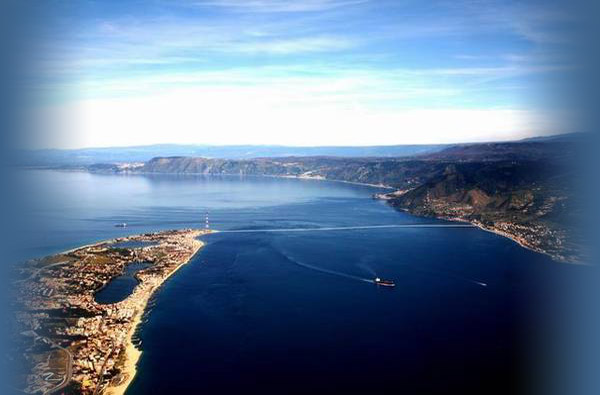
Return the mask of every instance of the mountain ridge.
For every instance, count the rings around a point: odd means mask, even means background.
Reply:
[[[73,165],[62,168],[84,169],[92,172],[224,175],[289,177],[337,181],[383,186],[394,189],[392,193],[379,194],[374,197],[386,200],[392,207],[418,215],[468,222],[510,238],[524,246],[562,261],[579,261],[579,253],[574,234],[573,217],[579,214],[572,203],[573,189],[571,164],[581,146],[582,139],[570,136],[533,141],[453,145],[434,152],[402,157],[292,156],[232,159],[185,156],[161,156],[139,163],[99,163],[87,165]]]
[[[232,145],[226,146],[194,144],[164,144],[142,145],[123,147],[106,147],[70,149],[56,149],[22,150],[21,155],[21,165],[32,166],[56,166],[79,165],[83,166],[100,163],[145,162],[155,157],[174,156],[188,156],[224,159],[247,159],[271,157],[318,156],[353,157],[405,157],[430,154],[456,146],[467,146],[485,144],[494,144],[494,141],[485,143],[427,144],[407,144],[363,146],[310,146],[306,147],[296,146],[270,145]],[[529,142],[570,141],[578,138],[583,133],[570,133],[550,136],[544,136],[512,141],[516,143]],[[508,142],[496,142],[496,144],[504,144]]]

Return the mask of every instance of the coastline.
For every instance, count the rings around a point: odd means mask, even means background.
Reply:
[[[242,174],[244,175],[236,174],[215,174],[207,173],[185,172],[184,173],[178,172],[148,172],[126,171],[124,172],[116,172],[113,174],[142,175],[196,175],[208,176],[249,177],[259,177],[276,178],[291,179],[306,180],[323,181],[343,183],[354,185],[365,186],[376,188],[389,189],[397,189],[391,186],[380,184],[373,184],[356,182],[343,180],[330,179],[323,177],[308,177],[300,175],[264,175]],[[89,172],[89,170],[83,170]]]
[[[521,247],[534,252],[548,256],[553,260],[560,263],[577,264],[581,264],[580,262],[568,259],[558,255],[549,252],[537,247],[530,245],[517,236],[495,228],[487,226],[477,221],[471,221],[456,217],[451,217],[435,216],[435,218],[455,222],[468,223],[482,230],[508,239],[516,243]]]
[[[307,180],[312,180],[323,181],[336,182],[354,185],[365,186],[376,188],[387,189],[397,189],[391,186],[382,184],[374,184],[357,182],[342,180],[330,179],[323,177],[312,177],[289,175],[283,175],[281,176],[267,176],[265,177],[284,178],[294,179]]]
[[[516,243],[523,248],[527,249],[531,251],[545,255],[549,257],[556,262],[572,264],[582,264],[581,262],[570,260],[561,256],[554,254],[537,247],[530,245],[522,240],[517,236],[511,234],[501,230],[498,230],[492,227],[488,227],[482,224],[475,222],[464,220],[460,222],[468,222],[482,230],[499,236],[504,237]]]
[[[205,244],[199,237],[212,231],[207,229],[191,229],[187,228],[118,237],[90,243],[33,261],[23,269],[23,274],[28,275],[18,290],[23,298],[23,313],[20,317],[23,327],[42,332],[53,325],[52,312],[61,309],[69,319],[56,332],[48,331],[37,336],[49,344],[59,344],[69,356],[69,361],[64,361],[60,355],[48,350],[27,349],[32,358],[45,359],[49,363],[35,365],[27,376],[30,392],[50,393],[68,386],[87,394],[124,394],[136,375],[138,363],[142,353],[137,337],[137,331],[142,323],[154,294],[172,275],[189,262]],[[127,264],[145,261],[153,264],[136,274],[137,284],[125,299],[116,299],[110,303],[98,303],[95,298],[96,293],[116,277],[122,274]],[[117,249],[109,246],[122,241],[153,241],[154,245]],[[43,379],[48,375],[57,375],[62,381],[58,384]]]
[[[189,172],[155,172],[133,171],[122,171],[118,172],[108,172],[109,174],[122,175],[179,175],[177,176],[186,175],[218,176],[217,177],[223,176],[230,177],[256,177],[279,178],[288,179],[309,180],[335,182],[362,186],[366,186],[375,188],[388,189],[392,190],[397,188],[392,186],[383,184],[375,184],[356,182],[344,180],[331,179],[320,176],[311,177],[299,175],[276,175],[238,174],[232,173],[220,174]],[[65,171],[79,172],[78,171],[93,173],[106,174],[106,172],[91,171],[85,168],[80,169],[70,169]],[[53,170],[62,171],[62,169],[37,169],[40,170]]]
[[[100,245],[104,244],[108,244],[116,242],[116,241],[121,238],[116,238],[112,239],[104,240],[96,242],[92,242],[92,243],[80,246],[64,251],[57,253],[60,254],[68,254],[83,249],[100,246]]]
[[[191,260],[205,244],[205,243],[195,238],[193,239],[194,247],[193,252],[188,259],[182,262],[178,265],[168,274],[163,278],[161,282],[150,289],[143,300],[141,300],[137,309],[127,336],[125,348],[125,362],[121,373],[125,378],[116,386],[111,387],[110,384],[106,389],[106,394],[111,395],[124,395],[127,389],[131,384],[137,373],[137,365],[141,356],[143,351],[137,348],[133,343],[133,336],[140,325],[148,303],[154,293],[173,275],[182,267],[191,261]],[[135,293],[130,296],[131,297],[135,296]]]
[[[521,240],[519,237],[503,231],[486,226],[478,222],[457,218],[453,218],[441,216],[434,216],[434,218],[456,222],[462,222],[472,224],[480,229],[509,239],[516,243],[522,247],[534,252],[546,255],[558,262],[576,264],[581,263],[549,252],[537,247],[531,245]],[[300,175],[242,175],[245,177],[259,177],[282,178],[304,180],[326,181],[344,183],[353,185],[366,186],[375,188],[392,189],[397,189],[388,185],[381,185],[340,180],[330,179],[321,176],[315,177],[308,177]],[[113,174],[142,175],[148,174],[151,175],[192,175],[239,176],[239,174],[209,174],[201,173],[151,172],[124,171]],[[90,172],[90,169],[76,169],[70,171],[79,171]],[[409,210],[403,210],[413,215],[420,216],[410,212]],[[40,169],[43,170],[57,170],[55,169]]]
[[[441,216],[433,216],[434,218],[456,222],[462,222],[472,224],[480,229],[509,239],[516,243],[520,246],[534,252],[546,255],[558,262],[574,264],[580,264],[580,262],[557,255],[531,245],[525,242],[515,235],[487,226],[475,221],[471,221],[459,218],[453,218]],[[313,177],[308,177],[300,175],[249,175],[245,174],[244,177],[262,177],[307,180],[336,182],[369,187],[387,189],[397,189],[388,185],[381,185],[340,180],[330,179],[321,176]],[[125,171],[121,172],[114,172],[111,174],[142,175],[188,175],[221,176],[241,176],[238,174],[219,174],[193,173],[163,172],[148,172]],[[70,169],[66,171],[75,171],[92,172],[88,169],[83,168],[79,169]],[[36,170],[56,170],[60,171],[64,169],[57,169],[39,168]],[[412,213],[408,210],[404,210],[412,215],[421,216]],[[74,249],[84,248],[85,246]],[[94,243],[89,246],[94,246]]]
[[[356,182],[344,180],[331,179],[320,176],[310,177],[299,175],[274,175],[242,174],[231,173],[221,174],[190,172],[155,172],[133,171],[92,171],[86,167],[68,169],[64,168],[40,168],[32,167],[25,170],[55,171],[74,172],[85,172],[95,174],[133,175],[195,175],[210,176],[249,177],[258,177],[281,178],[324,181],[344,183],[353,185],[366,186],[376,188],[388,189],[392,190],[397,188],[392,186],[383,184],[375,184]]]

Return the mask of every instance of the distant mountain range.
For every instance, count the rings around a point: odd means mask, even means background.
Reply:
[[[271,145],[248,145],[226,146],[202,145],[184,145],[165,144],[159,145],[102,148],[88,148],[68,150],[54,149],[31,150],[23,151],[20,156],[22,165],[33,166],[48,166],[87,165],[101,163],[144,162],[156,157],[182,156],[227,159],[241,159],[287,157],[324,156],[341,157],[380,157],[385,158],[413,156],[438,152],[450,147],[457,146],[461,147],[479,144],[450,144],[416,145],[366,146],[360,147],[338,146],[294,147]],[[577,134],[565,134],[556,136],[540,137],[524,140],[517,142],[568,141],[574,139]]]
[[[110,148],[90,148],[70,150],[47,149],[27,151],[23,153],[22,157],[28,165],[39,166],[68,165],[85,165],[97,163],[138,162],[148,161],[154,157],[183,156],[229,159],[246,159],[266,157],[315,156],[358,157],[397,157],[434,152],[445,148],[449,145],[407,145],[385,146],[351,147],[347,146],[315,147],[296,147],[257,145],[220,146],[198,145],[153,145],[149,146],[120,147]]]
[[[53,151],[50,156],[37,156],[51,168],[80,169],[95,172],[154,174],[187,174],[290,177],[339,181],[385,186],[395,191],[375,196],[387,200],[393,207],[416,214],[469,222],[488,230],[504,235],[531,249],[548,254],[559,260],[574,261],[580,259],[573,224],[580,213],[572,202],[572,171],[570,166],[586,138],[581,133],[515,141],[514,142],[425,146],[367,147],[326,147],[304,148],[276,147],[209,147],[193,148],[219,155],[241,155],[242,158],[199,157],[194,155],[161,156],[141,160],[156,151],[171,150],[188,152],[192,147],[176,146],[162,146],[115,149],[71,160],[76,151]],[[101,163],[93,162],[96,157],[120,159]],[[297,152],[322,154],[313,156],[291,155]],[[268,157],[281,152],[290,154],[277,157]],[[353,153],[355,157],[346,157],[341,153]]]

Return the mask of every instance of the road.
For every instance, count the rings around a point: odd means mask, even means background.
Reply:
[[[98,383],[94,391],[94,395],[98,394],[102,387],[103,383],[103,377],[105,368],[110,356],[114,353],[115,347],[114,343],[111,349],[106,356],[105,360],[100,370]]]
[[[49,265],[45,266],[36,270],[28,277],[27,278],[16,281],[15,282],[15,283],[19,283],[31,280],[32,279],[40,273],[40,272],[50,268],[68,263],[70,262],[68,261],[62,261]]]
[[[55,393],[68,385],[72,377],[73,356],[69,350],[55,343],[50,341],[53,346],[58,348],[64,351],[68,355],[67,361],[64,378],[62,382],[52,389],[48,390],[45,394],[50,394]]]

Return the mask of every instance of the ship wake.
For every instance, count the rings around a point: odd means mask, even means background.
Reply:
[[[337,271],[301,262],[295,259],[284,253],[280,252],[280,253],[285,259],[291,263],[304,268],[315,271],[345,278],[357,281],[370,283],[374,284],[375,283],[373,279],[365,278],[347,273]]]

